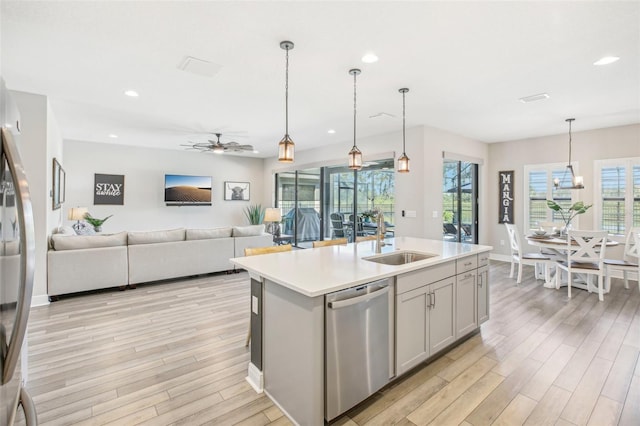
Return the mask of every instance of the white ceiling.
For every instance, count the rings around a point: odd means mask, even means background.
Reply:
[[[242,143],[254,144],[262,157],[275,155],[277,143],[284,135],[284,51],[279,46],[280,40],[292,40],[296,46],[290,53],[290,132],[298,150],[344,142],[346,154],[353,137],[353,80],[347,70],[358,66],[363,72],[358,78],[358,136],[401,131],[402,98],[397,89],[407,86],[407,126],[428,125],[488,143],[568,132],[564,118],[575,117],[574,131],[640,123],[640,1],[562,2],[552,1],[508,2],[364,2],[289,2],[101,1],[1,1],[1,72],[9,88],[48,96],[64,138],[69,139],[175,149],[187,141],[206,141],[207,132],[219,131]],[[187,55],[222,65],[218,74],[210,78],[182,71],[176,67]],[[546,92],[550,99],[523,105],[518,98]],[[622,58],[612,65],[597,67],[592,62],[607,54]],[[372,51],[381,59],[375,64],[363,64],[360,57]],[[140,92],[139,99],[122,95],[127,88]],[[368,118],[383,111],[397,118]]]

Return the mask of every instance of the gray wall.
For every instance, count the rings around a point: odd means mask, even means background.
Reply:
[[[515,206],[515,222],[523,235],[529,228],[524,226],[524,198],[528,192],[524,185],[524,166],[549,163],[568,163],[568,134],[553,136],[490,144],[489,149],[490,160],[488,201],[490,218],[487,231],[490,237],[489,244],[494,246],[494,254],[509,255],[507,235],[504,225],[498,224],[498,172],[502,170],[515,170]],[[572,132],[572,164],[577,164],[577,172],[584,177],[585,189],[578,190],[578,199],[592,205],[598,187],[594,181],[594,160],[623,158],[640,156],[640,125],[631,125],[580,132]],[[594,207],[579,218],[579,226],[583,229],[598,229],[594,221]],[[503,246],[500,241],[506,242]]]

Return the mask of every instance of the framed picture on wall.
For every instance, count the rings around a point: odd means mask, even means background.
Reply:
[[[224,181],[224,200],[235,201],[250,201],[250,183],[244,182]]]
[[[65,191],[66,175],[64,170],[61,165],[56,158],[53,158],[52,179],[52,209],[55,210],[61,207],[65,200]]]
[[[95,174],[94,183],[94,205],[124,205],[124,175],[99,174]]]

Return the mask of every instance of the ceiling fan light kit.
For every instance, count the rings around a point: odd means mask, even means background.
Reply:
[[[584,189],[584,183],[583,176],[576,176],[571,162],[572,144],[572,135],[571,131],[572,123],[576,118],[569,118],[564,121],[569,122],[569,153],[568,164],[561,180],[559,178],[555,178],[553,182],[555,189]],[[571,186],[564,185],[570,175],[571,179]]]
[[[356,102],[357,98],[356,87],[356,80],[357,76],[361,73],[360,69],[355,68],[350,70],[348,74],[353,75],[354,85],[354,115],[353,138],[353,146],[348,154],[348,165],[349,169],[358,170],[362,169],[363,164],[362,157],[362,153],[357,146],[356,141],[356,119],[357,115]]]
[[[403,101],[403,129],[402,127],[403,150],[402,154],[398,159],[398,167],[397,171],[400,173],[407,173],[410,171],[409,158],[406,154],[405,144],[405,94],[410,90],[407,88],[401,88],[398,92],[402,93]]]
[[[294,43],[290,41],[282,41],[279,46],[286,51],[285,92],[285,134],[283,138],[279,143],[278,148],[278,162],[292,163],[294,160],[295,145],[288,132],[288,80],[289,58],[289,50],[294,49]]]

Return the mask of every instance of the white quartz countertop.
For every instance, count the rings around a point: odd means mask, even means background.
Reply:
[[[375,256],[375,241],[368,241],[343,245],[297,250],[286,252],[245,257],[232,258],[231,262],[255,275],[262,277],[309,297],[314,297],[423,268],[479,253],[490,251],[494,247],[488,246],[406,237],[397,237],[386,241],[387,245],[382,248],[382,254],[405,250],[434,254],[431,258],[402,265],[386,265],[362,259],[366,257]]]

